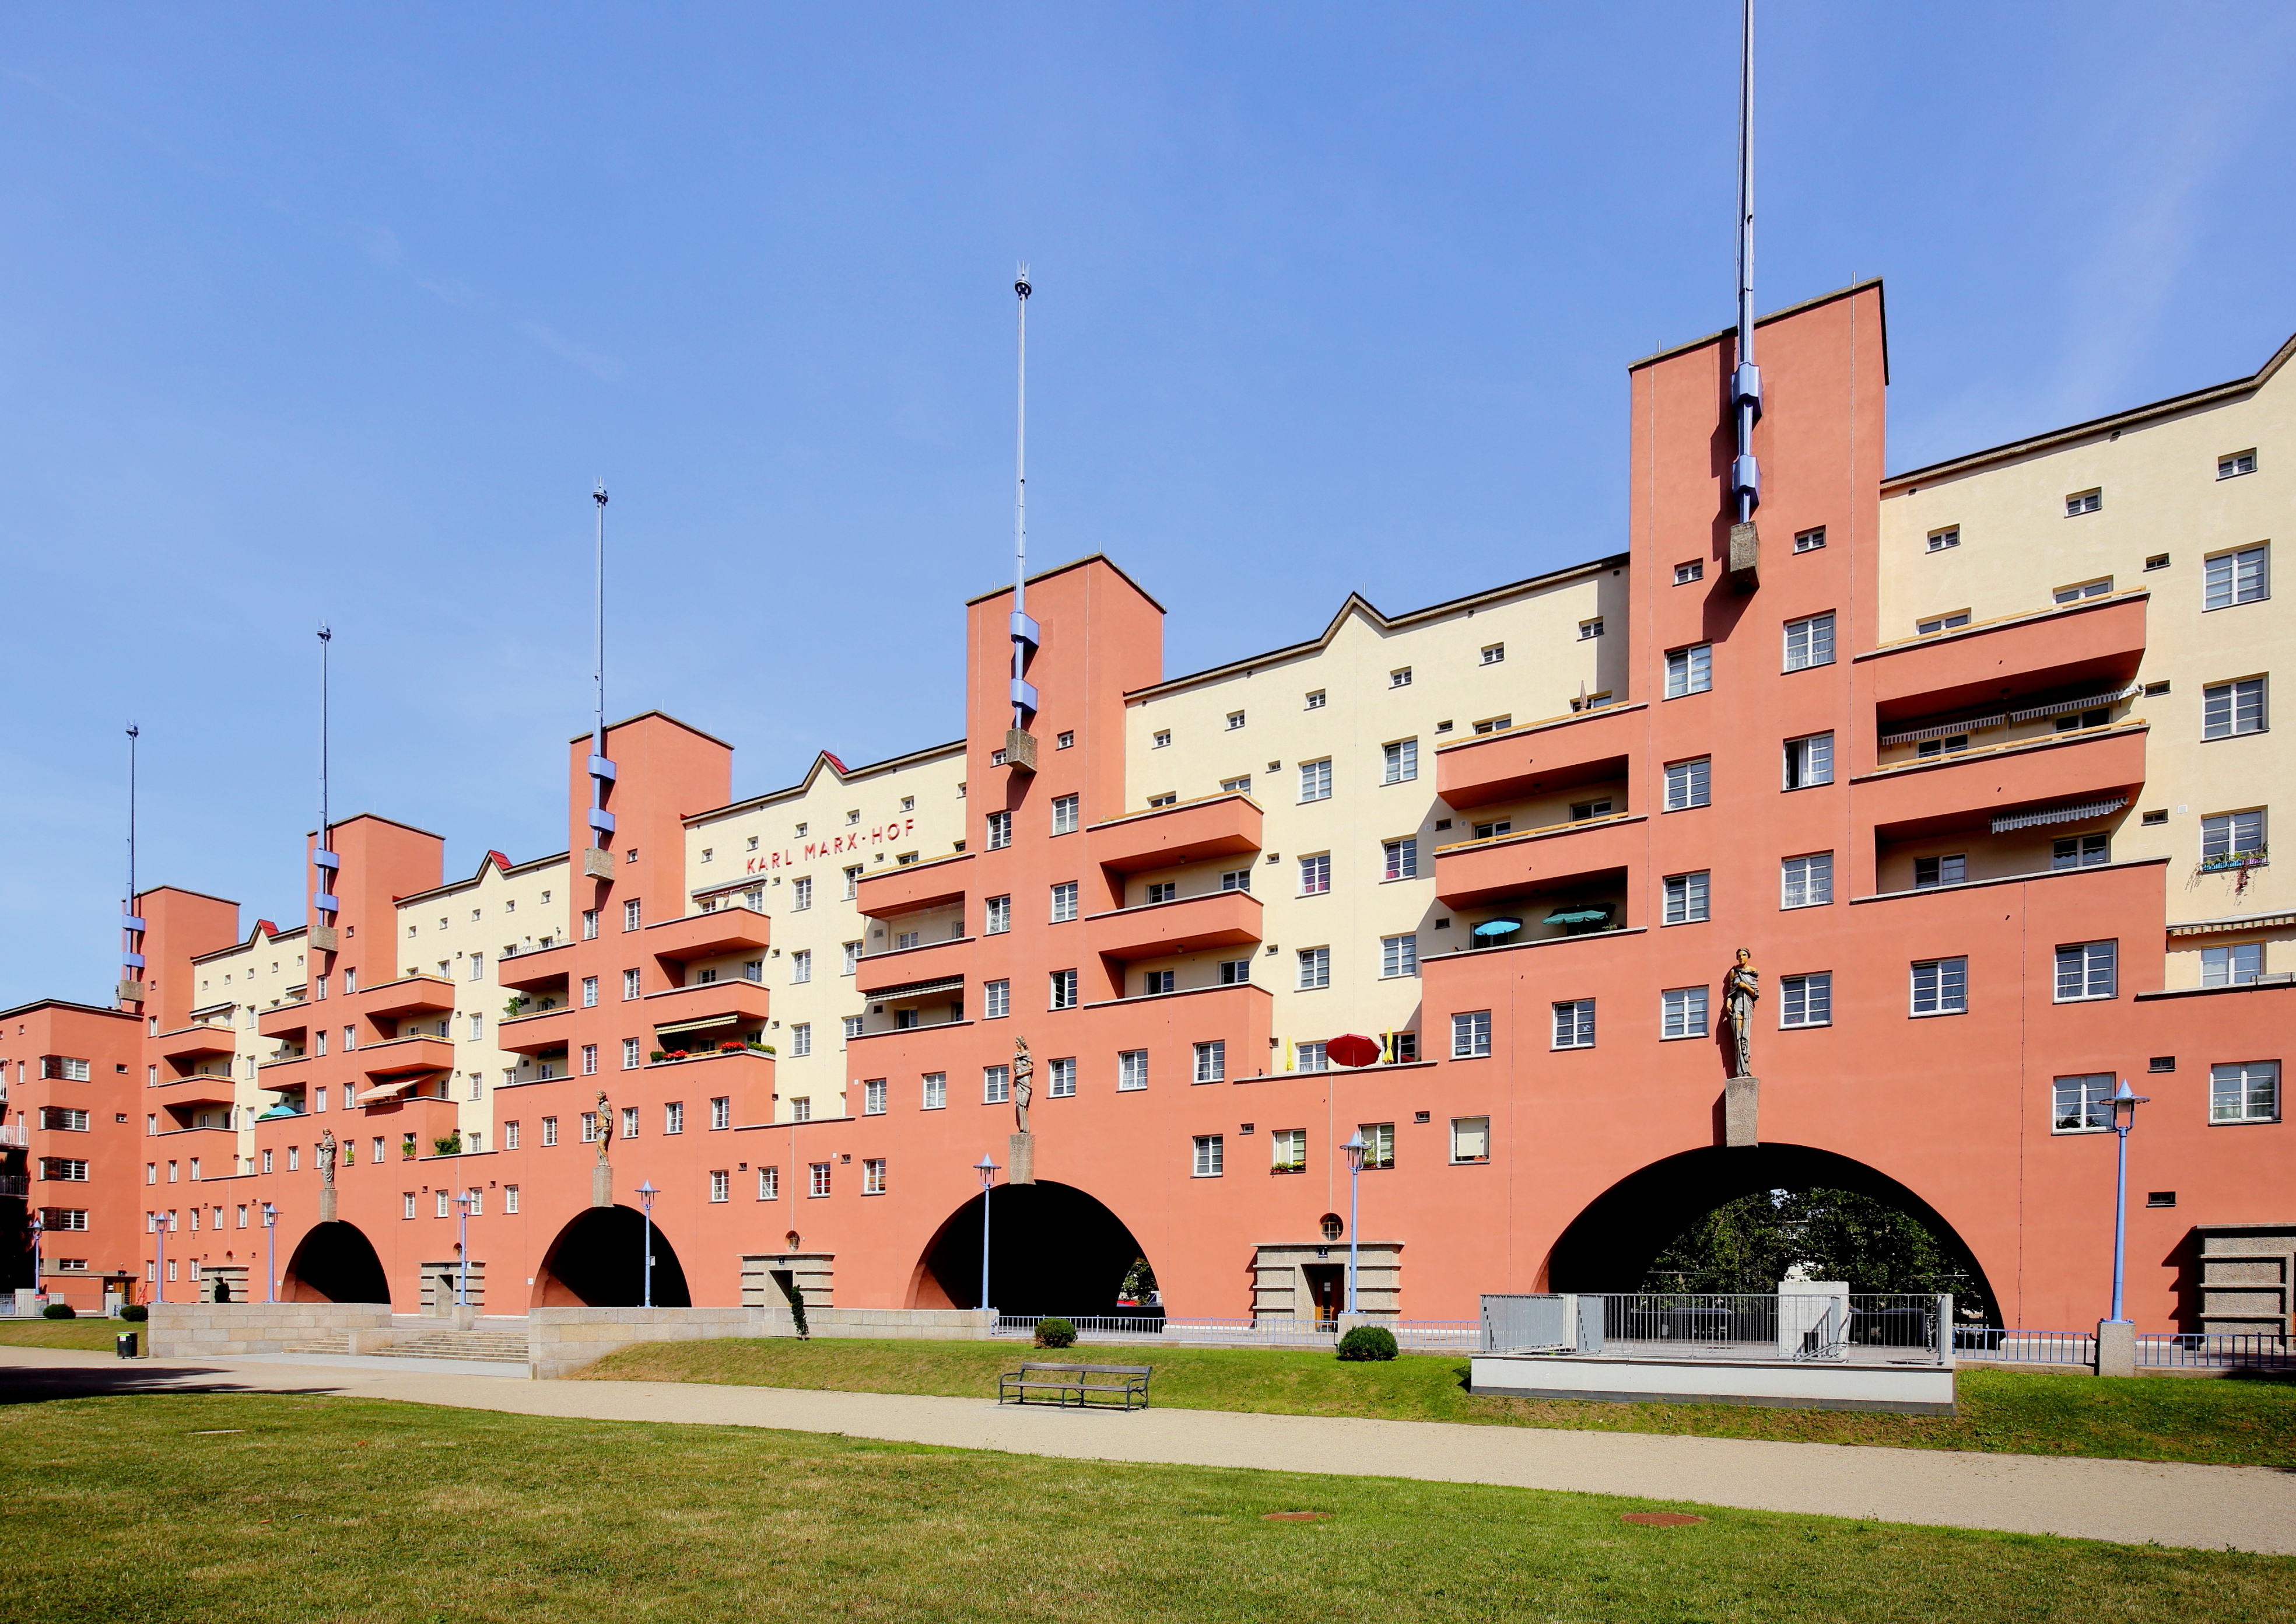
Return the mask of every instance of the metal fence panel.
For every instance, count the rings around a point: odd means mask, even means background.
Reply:
[[[1575,1348],[1577,1341],[1575,1298],[1563,1294],[1485,1294],[1480,1299],[1481,1350],[1505,1352],[1548,1351]]]
[[[2194,1367],[2288,1370],[2296,1368],[2296,1343],[2284,1334],[2214,1333],[2139,1335],[2136,1339],[2136,1364],[2141,1367]]]
[[[2095,1357],[2095,1334],[2087,1333],[1963,1326],[1954,1331],[1954,1350],[1957,1357],[2005,1363],[2077,1365],[2094,1365]]]

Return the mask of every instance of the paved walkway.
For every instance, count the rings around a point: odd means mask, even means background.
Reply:
[[[321,1392],[548,1416],[750,1426],[1062,1457],[1485,1483],[1762,1510],[2171,1546],[2296,1554],[2296,1473],[2266,1469],[1160,1408],[1128,1413],[1001,1407],[987,1399],[631,1382],[536,1382],[398,1368],[415,1361],[256,1357],[124,1362],[65,1350],[0,1347],[0,1401],[187,1388],[212,1390]]]

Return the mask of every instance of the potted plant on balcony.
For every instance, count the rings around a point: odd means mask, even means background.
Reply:
[[[716,1052],[721,1054],[737,1054],[744,1052],[749,1046],[743,1041],[739,1039],[721,1040],[716,1046]]]
[[[513,993],[507,999],[502,1019],[516,1019],[529,1001],[524,994]]]
[[[435,1152],[441,1156],[460,1154],[463,1149],[463,1141],[458,1128],[447,1135],[435,1137],[432,1142]]]

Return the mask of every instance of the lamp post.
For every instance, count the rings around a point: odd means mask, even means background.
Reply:
[[[1358,1256],[1357,1223],[1359,1176],[1364,1164],[1366,1147],[1359,1127],[1342,1148],[1347,1155],[1350,1175],[1350,1209],[1349,1218],[1349,1256],[1346,1298],[1346,1310],[1350,1316],[1357,1313],[1357,1268]]]
[[[977,1308],[989,1308],[990,1221],[991,1193],[999,1168],[985,1152],[982,1160],[973,1167],[980,1179],[983,1199],[983,1227],[980,1293]]]
[[[2117,1138],[2117,1158],[2111,1324],[2126,1325],[2123,1304],[2125,1249],[2128,1136],[2133,1127],[2136,1105],[2149,1102],[2149,1096],[2135,1096],[2125,1077],[2110,1101],[2112,1115],[2112,1126]]]
[[[456,1290],[456,1307],[467,1307],[468,1256],[467,1241],[467,1227],[472,1204],[470,1193],[466,1191],[456,1195],[455,1202],[458,1210],[458,1270]]]
[[[277,1210],[274,1203],[266,1202],[262,1204],[262,1219],[266,1245],[266,1303],[275,1303],[276,1272],[275,1267],[275,1231]]]
[[[42,1245],[45,1226],[40,1215],[35,1210],[30,1218],[28,1226],[33,1254],[33,1285],[36,1294],[42,1293]]]
[[[660,1193],[647,1178],[636,1189],[644,1219],[644,1252],[643,1259],[643,1307],[650,1309],[652,1306],[651,1279],[652,1267],[651,1212],[655,1199]]]
[[[154,1231],[156,1238],[156,1254],[154,1281],[154,1302],[165,1303],[164,1290],[166,1283],[165,1266],[165,1237],[168,1228],[168,1218],[164,1212],[154,1213]]]

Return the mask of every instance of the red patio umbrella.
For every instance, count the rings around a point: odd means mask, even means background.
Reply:
[[[1329,1040],[1325,1046],[1326,1058],[1338,1064],[1352,1068],[1369,1065],[1380,1058],[1382,1047],[1375,1038],[1350,1032]]]

